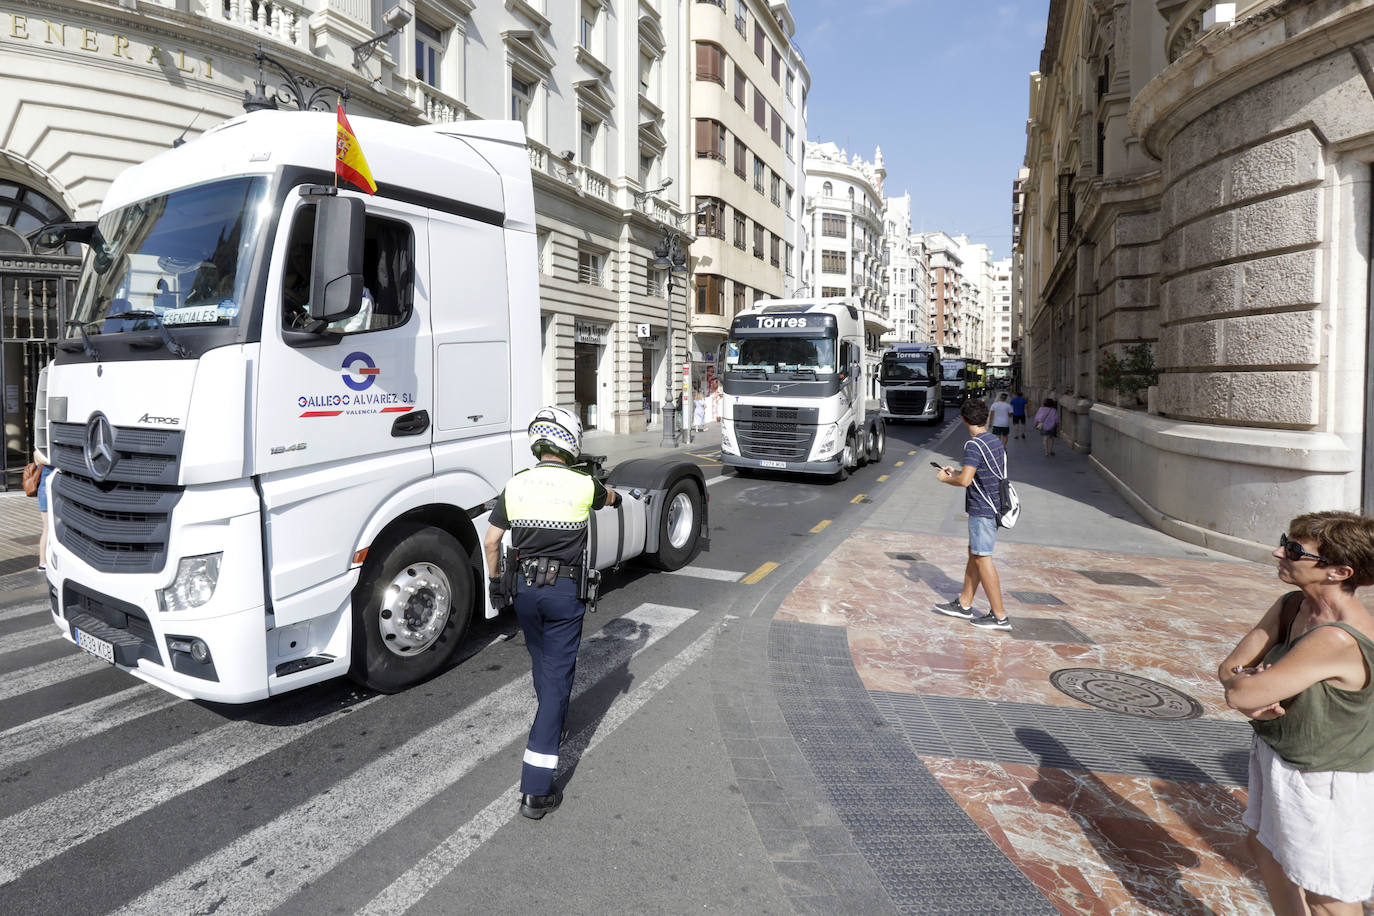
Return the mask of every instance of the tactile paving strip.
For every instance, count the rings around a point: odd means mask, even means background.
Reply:
[[[854,842],[900,912],[918,914],[1005,914],[1053,916],[1057,911],[949,795],[915,755],[905,734],[886,719],[854,670],[845,628],[774,620],[769,631],[769,675],[777,701],[796,742]]]
[[[1245,723],[1206,719],[1179,721],[1153,721],[1099,710],[873,691],[872,700],[894,726],[902,731],[917,754],[1030,765],[1244,787],[1248,780],[1248,755],[1252,731]]]

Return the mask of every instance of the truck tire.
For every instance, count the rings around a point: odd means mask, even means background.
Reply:
[[[885,451],[885,426],[882,420],[877,420],[868,427],[865,446],[868,462],[873,465],[882,462]]]
[[[678,480],[668,489],[659,513],[658,524],[658,549],[656,553],[646,555],[646,561],[660,570],[673,571],[685,566],[696,554],[699,544],[702,513],[702,493],[695,481],[689,477]]]
[[[350,677],[357,682],[381,693],[394,693],[419,683],[444,669],[453,656],[467,628],[471,615],[475,584],[473,572],[458,542],[443,529],[413,524],[396,529],[373,543],[353,595],[353,654]]]

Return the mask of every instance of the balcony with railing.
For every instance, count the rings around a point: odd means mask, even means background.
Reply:
[[[304,51],[309,51],[309,29],[307,21],[313,11],[302,4],[285,0],[194,0],[193,7],[201,5],[206,16],[215,16],[217,9],[219,16],[235,26],[255,32],[264,38],[296,47]]]

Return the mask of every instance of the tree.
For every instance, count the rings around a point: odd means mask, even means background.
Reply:
[[[1154,362],[1152,346],[1148,343],[1142,342],[1125,348],[1125,359],[1120,358],[1115,352],[1108,351],[1099,359],[1097,378],[1100,386],[1133,398],[1150,386],[1157,384],[1159,374]]]

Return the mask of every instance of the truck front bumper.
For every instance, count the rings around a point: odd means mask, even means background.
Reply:
[[[795,462],[745,458],[740,456],[723,453],[721,457],[722,464],[728,467],[738,467],[799,473],[830,475],[834,474],[840,469],[840,456],[820,461]]]

